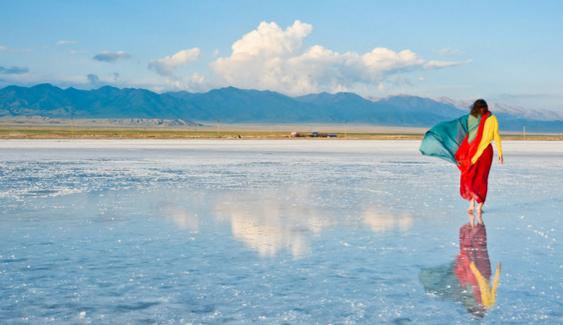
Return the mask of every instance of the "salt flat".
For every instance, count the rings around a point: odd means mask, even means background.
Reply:
[[[446,161],[420,156],[417,151],[418,141],[168,140],[0,140],[0,322],[33,322],[74,323],[81,321],[101,322],[220,323],[254,321],[262,323],[348,323],[407,322],[462,323],[482,318],[473,312],[463,293],[439,285],[456,283],[451,271],[459,249],[459,230],[467,222],[466,203],[458,197],[458,170]],[[561,142],[505,141],[505,165],[493,164],[485,219],[491,268],[499,261],[503,265],[495,305],[483,315],[484,322],[535,322],[556,323],[562,321],[563,266],[562,235],[563,146]],[[440,280],[429,286],[429,275]]]

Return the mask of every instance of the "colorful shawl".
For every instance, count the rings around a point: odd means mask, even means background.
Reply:
[[[465,115],[457,119],[450,121],[442,122],[436,125],[426,132],[420,146],[419,151],[424,155],[436,157],[443,159],[452,163],[457,164],[455,157],[457,151],[468,134],[468,115]]]
[[[436,125],[426,132],[418,150],[424,155],[431,156],[440,158],[456,164],[462,172],[468,169],[471,164],[471,159],[475,154],[480,143],[484,127],[485,122],[492,113],[488,112],[480,119],[478,131],[472,142],[468,143],[468,114],[451,121],[442,122]]]

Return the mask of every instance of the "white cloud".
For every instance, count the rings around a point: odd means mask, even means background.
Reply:
[[[71,49],[67,51],[69,52],[68,53],[71,55],[76,55],[81,54],[86,52],[79,50]]]
[[[158,59],[150,62],[148,68],[163,76],[172,76],[175,70],[181,66],[194,61],[198,59],[200,55],[200,48],[193,48],[191,49],[186,49],[179,51],[175,54]]]
[[[457,49],[447,48],[443,48],[438,50],[437,49],[436,53],[442,56],[458,56],[463,54],[463,51]]]
[[[196,91],[200,92],[205,91],[215,87],[201,74],[197,73],[193,73],[190,75],[182,78],[173,76],[174,77],[166,77],[164,83],[160,85],[157,89],[158,91],[171,90],[183,90]]]
[[[445,68],[468,62],[425,60],[409,49],[398,51],[380,47],[365,53],[350,52],[338,53],[317,44],[307,48],[302,45],[313,29],[312,25],[296,21],[284,30],[274,22],[261,22],[256,29],[246,34],[232,45],[232,54],[227,57],[220,57],[211,63],[211,67],[223,83],[245,88],[269,89],[293,95],[323,91],[354,91],[378,88],[385,79],[394,74],[409,71]]]
[[[11,53],[24,53],[32,51],[29,49],[23,49],[10,47],[2,44],[0,44],[0,52]]]
[[[438,69],[456,66],[469,63],[471,62],[471,60],[459,61],[451,61],[433,60],[429,60],[424,64],[424,68],[427,69]]]
[[[77,41],[69,40],[60,40],[56,42],[56,45],[59,46],[71,45],[79,43]]]
[[[29,70],[27,67],[13,66],[9,66],[3,67],[5,66],[0,66],[0,74],[11,74],[9,75],[16,74],[24,74],[29,72]]]

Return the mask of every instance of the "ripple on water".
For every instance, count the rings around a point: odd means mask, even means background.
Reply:
[[[120,312],[124,312],[137,311],[147,309],[151,307],[156,306],[160,304],[160,302],[142,301],[141,302],[137,302],[129,304],[117,304],[114,308],[115,311]]]

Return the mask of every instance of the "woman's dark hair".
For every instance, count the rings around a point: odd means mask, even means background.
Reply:
[[[477,99],[473,104],[471,107],[471,109],[470,114],[474,116],[474,117],[478,117],[479,115],[484,114],[488,112],[488,106],[487,102],[483,99]]]

